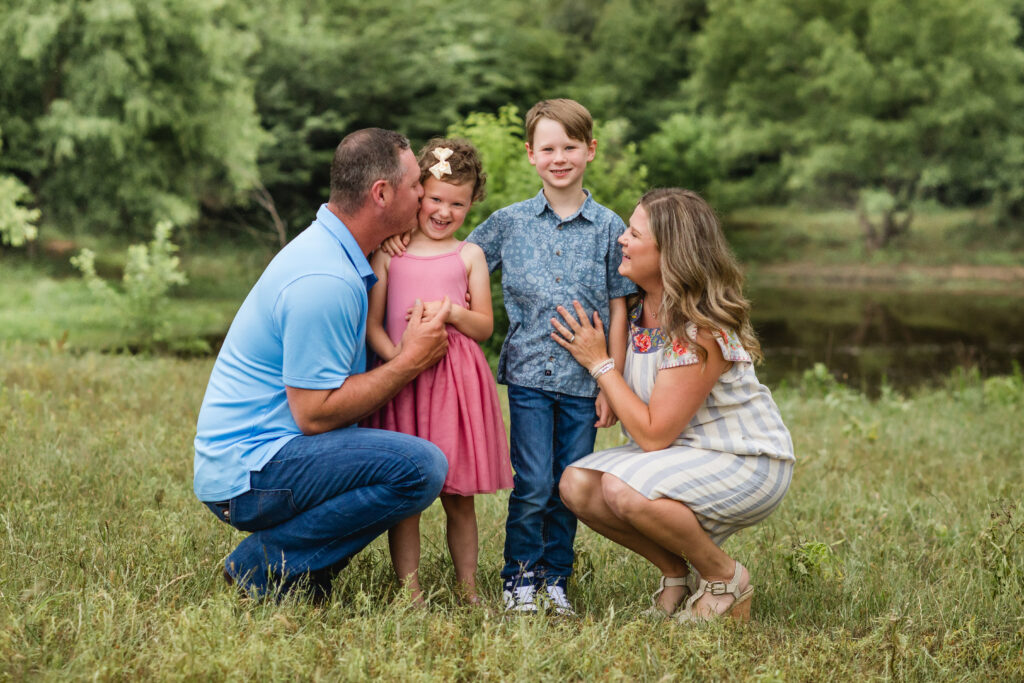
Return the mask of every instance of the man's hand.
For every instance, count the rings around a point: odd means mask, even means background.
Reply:
[[[423,371],[437,363],[446,354],[448,345],[445,323],[451,311],[451,305],[447,298],[441,303],[434,318],[422,319],[423,302],[417,301],[414,308],[415,316],[410,322],[402,338],[398,354],[391,360],[368,372],[355,374],[347,378],[339,388],[327,390],[309,390],[286,386],[288,404],[297,425],[305,435],[313,435],[351,425],[375,411]]]
[[[596,428],[602,428],[614,426],[618,422],[618,418],[613,411],[605,395],[603,390],[600,390],[595,402],[595,407],[598,418],[594,425]]]
[[[430,302],[435,305],[432,315],[424,315],[425,305],[418,298],[410,314],[409,323],[404,332],[399,346],[400,350],[395,359],[410,363],[416,370],[417,374],[437,363],[447,353],[448,341],[445,325],[451,312],[451,302],[447,296],[440,302]]]

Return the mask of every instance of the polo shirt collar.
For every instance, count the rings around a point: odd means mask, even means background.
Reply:
[[[327,204],[322,204],[317,213],[317,221],[327,229],[329,233],[337,239],[360,277],[365,281],[368,290],[376,283],[377,279],[367,259],[347,227],[327,206]]]
[[[567,222],[573,220],[576,216],[580,216],[590,222],[595,222],[596,216],[596,202],[588,190],[582,189],[586,196],[583,203],[577,212],[563,221]],[[532,202],[531,209],[535,215],[541,215],[546,208],[555,213],[551,208],[542,188],[535,197],[528,201]]]

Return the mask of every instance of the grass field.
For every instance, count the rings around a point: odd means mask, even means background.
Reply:
[[[641,617],[658,577],[650,566],[585,529],[579,533],[577,571],[570,588],[579,619],[503,618],[498,607],[504,497],[496,495],[480,500],[482,608],[461,608],[451,598],[452,570],[444,548],[442,514],[437,503],[425,514],[423,582],[434,593],[429,610],[413,609],[396,589],[382,539],[375,542],[337,579],[334,600],[322,608],[292,597],[277,605],[241,601],[219,578],[220,561],[243,535],[216,521],[191,495],[192,442],[197,411],[212,361],[74,353],[48,345],[0,342],[0,653],[0,679],[74,679],[531,680],[1020,680],[1024,675],[1024,456],[1020,441],[1024,404],[1024,379],[1018,375],[984,379],[965,371],[939,387],[904,397],[887,390],[873,402],[818,373],[779,391],[776,398],[795,439],[799,463],[789,496],[770,520],[731,539],[725,548],[748,565],[757,587],[751,624],[716,623],[694,629]],[[617,442],[614,429],[601,433],[599,446]]]

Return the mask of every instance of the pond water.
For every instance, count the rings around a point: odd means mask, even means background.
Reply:
[[[1024,366],[1024,291],[1020,295],[844,289],[754,288],[745,292],[752,301],[752,320],[767,359],[758,369],[759,379],[770,386],[797,379],[817,362],[824,363],[835,376],[845,383],[875,395],[883,381],[900,390],[941,380],[957,367],[977,367],[984,376],[1012,372],[1014,362]]]

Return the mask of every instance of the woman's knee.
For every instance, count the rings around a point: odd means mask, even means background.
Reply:
[[[563,503],[576,514],[583,509],[587,501],[591,499],[595,491],[595,482],[600,475],[595,471],[570,466],[565,469],[559,482],[559,495]]]
[[[604,499],[608,506],[615,515],[621,519],[627,519],[640,512],[644,504],[649,502],[647,498],[619,478],[611,474],[605,473],[601,479],[601,491]]]

